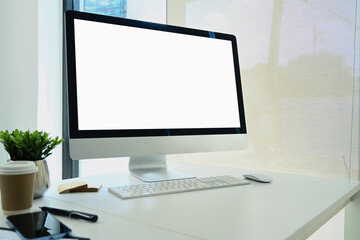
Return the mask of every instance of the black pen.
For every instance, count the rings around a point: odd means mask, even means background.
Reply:
[[[64,216],[75,219],[79,219],[91,222],[96,222],[98,218],[98,216],[93,214],[86,213],[72,210],[66,210],[54,208],[46,207],[41,207],[39,208],[43,211],[46,211],[50,213],[55,215]]]

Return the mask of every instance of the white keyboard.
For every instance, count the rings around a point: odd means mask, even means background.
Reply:
[[[187,179],[183,179],[164,181],[157,182],[128,185],[113,187],[108,188],[109,191],[122,199],[128,199],[160,195],[176,193],[202,190],[218,188],[229,187],[249,184],[248,181],[230,176],[216,176],[212,177],[194,178]]]

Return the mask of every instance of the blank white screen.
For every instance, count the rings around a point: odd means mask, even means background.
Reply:
[[[136,129],[223,128],[240,127],[233,58],[231,42],[226,40],[208,38],[102,23],[80,20],[75,20],[75,43],[77,86],[78,114],[79,130]]]

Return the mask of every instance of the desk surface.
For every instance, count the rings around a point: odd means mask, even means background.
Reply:
[[[94,213],[99,215],[99,222],[92,224],[62,217],[57,217],[72,229],[74,234],[93,239],[112,239],[117,235],[125,239],[250,239],[305,239],[341,209],[347,205],[355,194],[360,191],[360,182],[353,181],[277,173],[270,173],[274,179],[273,183],[265,184],[253,182],[249,185],[227,188],[141,198],[126,200],[122,200],[108,192],[108,187],[132,183],[139,183],[139,180],[125,173],[110,174],[88,177],[88,181],[102,182],[103,186],[98,193],[83,193],[57,194],[57,183],[53,185],[43,198],[34,201],[34,210],[43,205]],[[182,164],[177,167],[199,176],[221,175],[226,174],[240,177],[245,173],[242,169],[204,165]],[[5,216],[2,216],[0,224],[5,227]]]

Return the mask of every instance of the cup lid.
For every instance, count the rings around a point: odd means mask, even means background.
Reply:
[[[11,175],[26,174],[36,172],[38,171],[38,169],[32,161],[10,161],[12,162],[8,162],[0,166],[0,174],[5,175]]]

